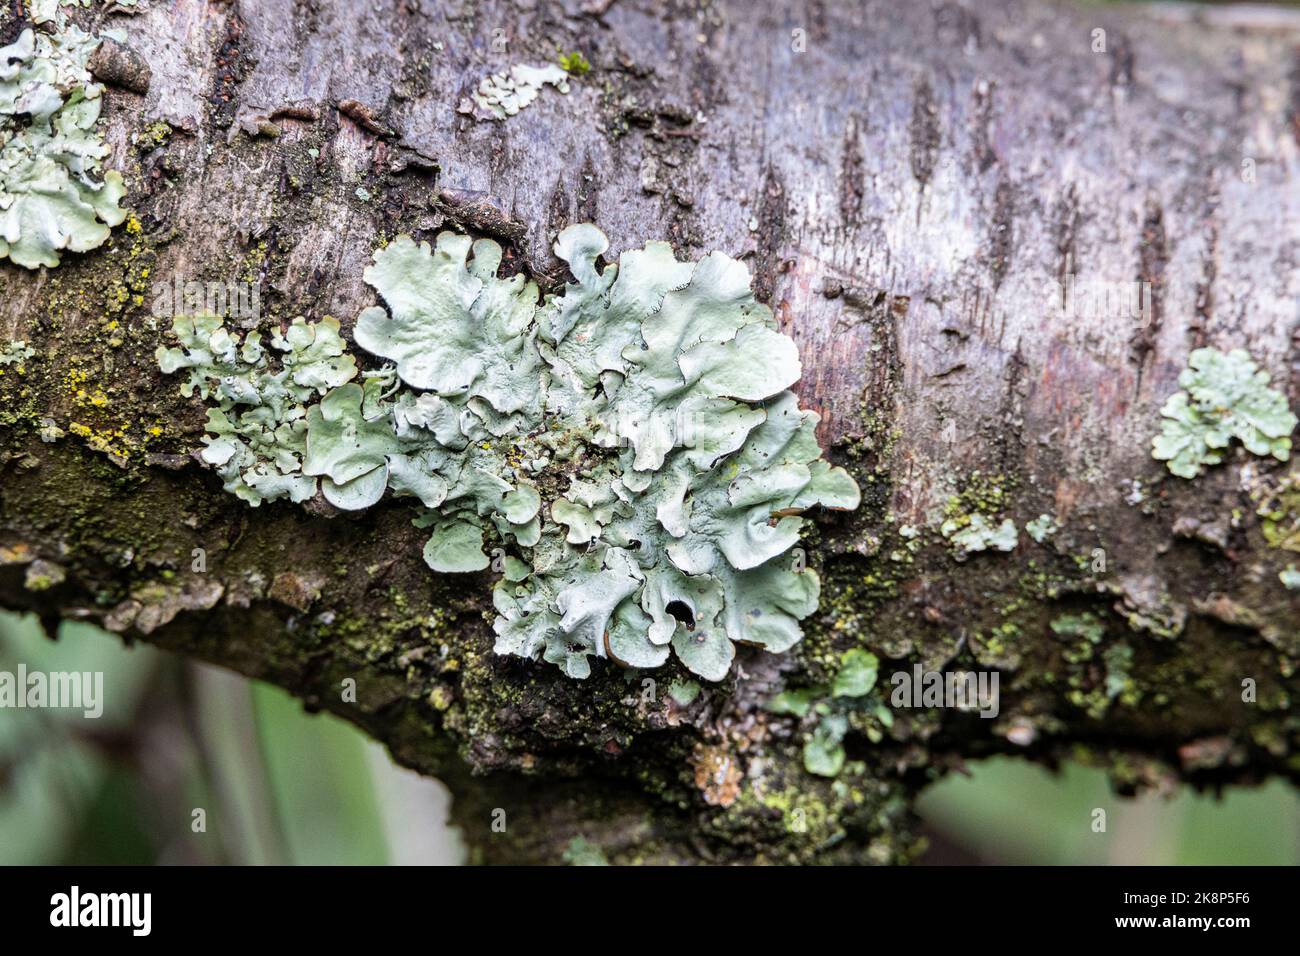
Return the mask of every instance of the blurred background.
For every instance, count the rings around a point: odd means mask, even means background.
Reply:
[[[81,711],[0,709],[0,864],[264,864],[456,864],[464,858],[457,832],[446,824],[448,797],[442,785],[394,765],[383,748],[337,717],[309,714],[284,691],[142,646],[132,648],[86,624],[64,623],[56,642],[45,639],[36,620],[0,612],[0,671],[103,671],[104,715],[86,720]],[[1010,758],[971,764],[971,776],[952,775],[926,792],[919,805],[933,844],[923,863],[1297,864],[1300,860],[1300,794],[1279,780],[1260,788],[1230,790],[1220,799],[1182,789],[1169,800],[1153,795],[1132,801],[1113,796],[1103,772],[1069,765],[1060,775]],[[1091,809],[1100,806],[1108,809],[1107,834],[1094,834],[1089,825]]]

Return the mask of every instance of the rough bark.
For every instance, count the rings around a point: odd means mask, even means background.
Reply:
[[[580,835],[615,860],[903,861],[918,848],[909,802],[919,788],[970,757],[1015,752],[1049,764],[1069,754],[1110,768],[1119,787],[1297,778],[1297,601],[1276,580],[1287,554],[1265,546],[1240,457],[1192,482],[1171,477],[1149,454],[1159,412],[1194,346],[1247,347],[1295,402],[1300,398],[1300,191],[1300,18],[1004,1],[919,3],[376,2],[175,0],[122,20],[153,75],[146,94],[111,87],[105,119],[140,228],[120,228],[109,246],[36,273],[0,263],[0,340],[25,339],[39,349],[26,374],[0,377],[0,604],[81,619],[273,682],[364,727],[405,763],[446,780],[476,860],[553,861]],[[491,651],[490,575],[442,578],[425,568],[410,506],[388,501],[357,518],[283,503],[250,510],[189,456],[203,430],[200,403],[183,399],[152,358],[164,330],[148,313],[151,283],[172,278],[259,281],[263,324],[334,314],[345,326],[374,298],[361,273],[379,240],[451,226],[509,242],[512,264],[552,284],[564,278],[548,248],[559,227],[595,221],[619,251],[662,237],[693,258],[715,248],[743,258],[803,357],[802,402],[822,412],[821,440],[865,489],[858,513],[822,519],[806,547],[826,586],[798,649],[780,657],[745,652],[732,676],[685,708],[640,683],[607,666],[584,682]],[[824,683],[852,646],[878,654],[883,675],[914,665],[1001,668],[1001,715],[994,721],[940,711],[897,712],[890,730],[856,717],[846,768],[834,783],[805,773],[799,752],[808,727],[762,708],[777,689]],[[960,561],[932,530],[912,555],[899,527],[931,528],[949,497],[1025,522],[1052,513],[1063,528],[1051,541]],[[593,71],[505,122],[478,122],[455,108],[483,76],[513,64],[552,61],[557,49],[583,51]],[[1045,280],[1148,281],[1152,321],[1071,318],[1045,297]],[[1126,698],[1107,699],[1100,656],[1080,660],[1049,622],[1088,611],[1106,625],[1102,645],[1132,648]],[[10,0],[2,38],[20,29],[22,5]],[[54,444],[37,437],[46,418],[70,433]],[[192,549],[206,549],[207,571],[192,572]],[[1257,702],[1242,702],[1242,679],[1257,682]],[[355,705],[340,697],[347,677],[359,683]],[[1254,463],[1269,481],[1287,468]]]

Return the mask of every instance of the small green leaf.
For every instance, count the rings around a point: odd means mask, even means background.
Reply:
[[[805,742],[803,750],[803,764],[808,773],[829,778],[837,776],[843,767],[846,757],[842,742],[847,730],[847,717],[843,715],[831,715],[823,718]]]
[[[862,649],[854,648],[845,652],[841,657],[841,666],[833,681],[831,694],[835,697],[849,697],[853,698],[865,696],[874,688],[877,680],[879,662],[875,655]]]
[[[669,695],[678,706],[684,708],[693,703],[699,696],[702,689],[700,684],[693,680],[674,679],[670,684],[668,690]]]
[[[784,690],[769,700],[764,708],[773,714],[791,715],[801,718],[809,713],[815,700],[826,693],[824,689],[814,688],[799,688]]]

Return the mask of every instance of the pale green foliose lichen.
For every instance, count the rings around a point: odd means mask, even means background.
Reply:
[[[1053,517],[1047,514],[1041,514],[1036,518],[1030,521],[1025,526],[1025,530],[1035,542],[1042,544],[1060,529]]]
[[[838,670],[829,685],[800,688],[788,688],[766,702],[765,709],[774,714],[795,716],[801,720],[811,714],[818,719],[805,737],[802,754],[804,769],[812,775],[835,778],[844,767],[847,754],[842,743],[851,723],[877,744],[893,721],[892,712],[875,691],[879,672],[879,658],[862,648],[852,648],[841,655]]]
[[[357,376],[355,361],[344,353],[345,344],[338,333],[338,322],[328,317],[315,324],[296,319],[285,334],[274,333],[269,346],[280,358],[275,368],[258,332],[249,333],[242,341],[224,328],[223,319],[210,315],[176,317],[173,328],[180,347],[157,349],[157,359],[165,374],[189,370],[181,394],[215,400],[217,406],[208,409],[206,446],[199,456],[221,475],[226,490],[255,506],[264,500],[285,497],[302,502],[317,493],[317,478],[303,473],[309,403]]]
[[[1082,637],[1092,644],[1098,644],[1105,636],[1105,627],[1097,616],[1090,612],[1084,612],[1080,614],[1062,614],[1055,618],[1049,625],[1056,634],[1068,637]]]
[[[957,518],[948,518],[940,527],[940,533],[963,553],[979,552],[991,549],[1007,552],[1014,550],[1018,542],[1018,533],[1014,523],[1010,518],[1006,518],[999,524],[995,525],[981,513],[973,513],[965,520]]]
[[[14,340],[0,347],[0,365],[15,365],[21,371],[24,367],[26,360],[34,357],[36,353],[24,340]]]
[[[1239,349],[1226,353],[1208,347],[1194,350],[1178,381],[1183,389],[1171,395],[1162,408],[1162,432],[1153,439],[1153,458],[1165,461],[1170,472],[1188,480],[1199,475],[1205,466],[1219,464],[1234,437],[1251,453],[1287,461],[1291,447],[1290,434],[1298,422],[1282,393],[1269,387],[1270,375],[1259,368],[1246,351]]]
[[[856,698],[866,696],[874,687],[877,680],[879,665],[878,657],[860,648],[853,648],[842,654],[840,668],[832,683],[831,693],[833,697],[845,697]]]
[[[550,84],[562,93],[568,94],[570,71],[561,65],[551,64],[541,67],[517,64],[510,67],[508,71],[491,75],[483,79],[472,96],[474,102],[498,119],[504,119],[529,106],[537,97],[544,86]]]
[[[66,13],[61,9],[65,6],[84,6],[89,5],[90,0],[30,0],[29,5],[31,22],[37,25],[48,23],[55,23],[61,29],[66,25]]]
[[[28,0],[31,21],[37,25],[52,23],[62,30],[67,22],[67,15],[63,7],[77,7],[90,8],[101,0]],[[101,6],[109,8],[108,12],[135,12],[133,8],[137,7],[139,0],[102,0]]]
[[[355,343],[388,363],[358,383],[334,323],[297,323],[272,341],[276,362],[254,333],[239,342],[214,317],[176,320],[180,348],[158,350],[164,371],[190,371],[183,390],[214,400],[204,458],[219,469],[228,489],[254,504],[273,498],[307,499],[317,492],[340,509],[361,510],[391,491],[424,505],[416,524],[431,531],[423,554],[429,566],[444,573],[495,569],[496,652],[552,662],[576,679],[588,676],[592,656],[636,668],[656,668],[674,652],[692,673],[715,682],[727,674],[739,642],[783,653],[803,636],[798,622],[817,607],[821,585],[815,572],[787,558],[811,506],[856,509],[860,492],[850,475],[823,460],[815,435],[818,415],[800,409],[791,388],[801,374],[794,343],[777,331],[771,311],[754,299],[745,266],[717,252],[696,263],[677,262],[668,243],[652,242],[599,270],[607,239],[592,225],[564,229],[554,247],[577,280],[545,299],[524,276],[498,277],[503,250],[494,242],[443,232],[433,248],[402,236],[378,252],[364,276],[388,305],[364,310],[354,328]],[[496,561],[484,553],[490,535]]]
[[[53,34],[25,30],[14,43],[0,49],[0,259],[7,257],[22,267],[58,266],[61,250],[86,251],[100,246],[127,215],[118,205],[126,190],[119,173],[110,170],[100,178],[101,163],[109,150],[97,131],[102,87],[94,82],[86,66],[100,40],[67,23],[56,4],[42,13],[57,26]]]

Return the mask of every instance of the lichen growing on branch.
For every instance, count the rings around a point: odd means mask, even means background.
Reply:
[[[1167,462],[1168,471],[1183,478],[1195,478],[1207,466],[1220,464],[1234,437],[1253,455],[1271,456],[1281,461],[1288,460],[1291,447],[1290,434],[1298,422],[1282,393],[1269,387],[1270,375],[1258,367],[1246,350],[1238,349],[1225,353],[1209,347],[1194,350],[1178,381],[1183,389],[1171,395],[1162,408],[1162,432],[1153,439],[1153,458]]]
[[[14,43],[0,49],[0,256],[29,269],[58,266],[62,249],[81,253],[100,246],[127,215],[118,205],[126,191],[120,174],[110,170],[99,179],[102,161],[109,152],[97,129],[103,87],[93,81],[87,65],[100,40],[65,22],[63,14],[55,6],[48,16],[56,26],[52,35],[25,29]]]
[[[538,96],[545,85],[552,85],[561,93],[568,93],[570,76],[586,73],[573,60],[574,66],[550,64],[540,67],[534,67],[523,64],[512,65],[508,71],[491,75],[482,80],[472,96],[475,103],[497,119],[504,119],[529,106]]]
[[[157,351],[164,372],[189,371],[183,392],[214,400],[203,458],[218,469],[228,489],[249,502],[320,495],[342,510],[362,510],[390,492],[421,502],[417,525],[430,530],[424,560],[441,573],[495,569],[496,652],[548,660],[576,679],[589,675],[593,656],[637,668],[656,668],[674,652],[693,673],[714,682],[728,674],[737,642],[785,652],[803,636],[798,622],[817,607],[820,585],[816,572],[790,557],[808,508],[856,509],[860,492],[850,475],[822,460],[815,434],[818,415],[801,409],[790,388],[801,374],[794,343],[778,331],[770,309],[754,300],[746,267],[718,252],[696,263],[677,261],[666,242],[624,253],[618,266],[597,267],[608,240],[592,225],[564,229],[554,247],[576,279],[559,294],[544,297],[524,276],[499,277],[502,250],[496,242],[443,232],[433,248],[403,236],[378,252],[364,276],[388,305],[364,310],[354,328],[355,343],[387,363],[358,375],[332,320],[296,323],[265,348],[255,332],[239,341],[215,317],[179,318],[174,327],[181,346]]]

